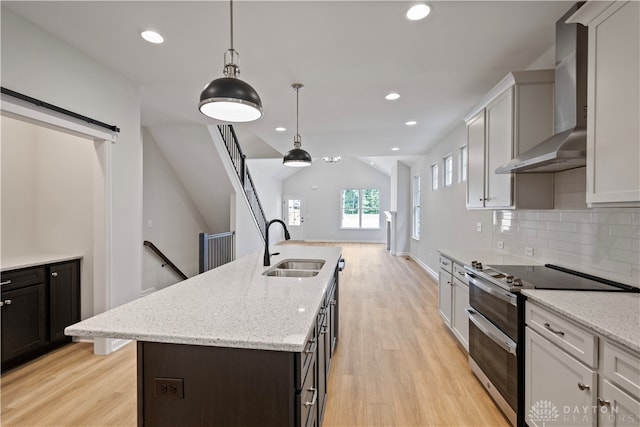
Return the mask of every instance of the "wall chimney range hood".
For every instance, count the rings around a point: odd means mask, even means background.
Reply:
[[[577,3],[561,18],[556,23],[556,56],[554,102],[554,135],[495,170],[496,174],[519,173],[556,172],[586,166],[586,126],[587,104],[587,28],[580,24],[566,24],[566,20],[584,3]]]

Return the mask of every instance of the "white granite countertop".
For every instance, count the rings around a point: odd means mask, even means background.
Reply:
[[[607,338],[624,346],[636,352],[640,352],[640,293],[612,292],[583,292],[552,290],[523,290],[522,294],[534,301],[564,315],[569,318],[584,325]]]
[[[43,265],[84,258],[82,255],[74,254],[44,254],[34,254],[2,257],[0,261],[0,271],[6,271]]]
[[[531,259],[523,258],[507,254],[485,249],[473,249],[469,248],[465,249],[453,249],[447,248],[445,249],[438,249],[438,252],[444,256],[451,259],[459,264],[466,265],[464,264],[470,265],[472,261],[480,261],[484,266],[493,265],[536,265],[541,264]]]
[[[116,338],[156,342],[296,352],[303,351],[308,333],[314,323],[325,292],[341,256],[341,248],[283,245],[270,248],[272,253],[281,252],[271,257],[272,266],[285,259],[319,259],[327,261],[317,276],[308,278],[268,277],[261,274],[271,267],[264,267],[262,253],[255,253],[232,262],[65,328],[65,334],[73,336]]]

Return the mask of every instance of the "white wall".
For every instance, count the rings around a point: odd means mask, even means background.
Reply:
[[[4,257],[26,254],[39,254],[82,255],[81,290],[81,317],[85,318],[93,315],[93,172],[95,153],[93,141],[10,118],[2,116],[2,253]],[[23,243],[23,236],[27,237]]]
[[[143,189],[143,216],[144,220],[143,237],[157,246],[182,271],[189,277],[198,274],[199,265],[198,235],[203,232],[209,232],[208,226],[149,131],[143,127]],[[145,249],[143,255],[143,266],[142,279],[143,293],[153,289],[160,289],[182,280],[168,267],[162,267],[162,261],[149,250]]]
[[[347,157],[336,163],[328,163],[316,159],[311,166],[303,169],[283,182],[283,195],[288,196],[303,196],[306,204],[305,208],[304,237],[306,241],[386,242],[386,228],[383,211],[389,210],[390,202],[390,177],[356,159]],[[380,228],[376,230],[356,230],[340,229],[340,214],[341,190],[348,188],[380,188]]]
[[[413,257],[420,263],[438,272],[438,248],[452,248],[485,249],[491,247],[492,241],[492,211],[476,210],[469,210],[465,209],[466,189],[466,182],[458,182],[457,167],[459,160],[459,147],[466,144],[466,125],[463,122],[439,143],[429,150],[427,154],[413,165],[411,169],[411,176],[420,173],[421,177],[421,234],[419,242],[411,238],[410,250]],[[454,174],[452,185],[446,188],[442,187],[442,162],[444,157],[449,154],[453,154]],[[439,182],[441,187],[436,191],[432,191],[431,166],[434,162],[439,164],[440,176]],[[479,221],[482,225],[482,232],[476,232],[476,225]]]
[[[2,8],[1,43],[1,70],[2,86],[119,127],[118,142],[112,146],[112,180],[109,184],[112,190],[111,219],[111,248],[108,292],[103,295],[97,295],[94,305],[98,311],[117,306],[139,297],[141,288],[142,241],[142,145],[140,137],[140,104],[139,87],[95,60],[5,8]]]

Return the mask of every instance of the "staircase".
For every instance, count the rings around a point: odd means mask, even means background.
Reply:
[[[232,125],[218,125],[217,127],[233,165],[249,204],[252,213],[264,242],[266,238],[266,230],[267,220],[258,196],[257,192],[246,163],[246,157],[243,153]]]

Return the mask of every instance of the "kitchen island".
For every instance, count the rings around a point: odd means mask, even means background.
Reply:
[[[338,336],[338,264],[341,258],[341,248],[285,245],[272,248],[271,267],[262,266],[262,254],[252,254],[66,328],[66,335],[138,340],[138,425],[308,426],[320,424],[326,395],[326,381]],[[303,277],[268,276],[263,273],[277,270],[276,266],[287,260],[324,260],[324,265]]]

